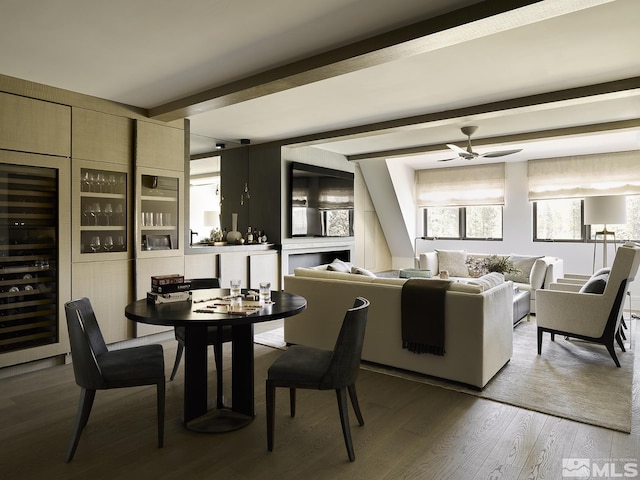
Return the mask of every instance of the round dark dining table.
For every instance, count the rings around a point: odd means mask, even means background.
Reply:
[[[248,315],[221,313],[224,308],[209,308],[216,300],[229,296],[229,289],[206,289],[192,291],[192,301],[155,304],[144,299],[136,301],[126,306],[125,317],[136,322],[164,326],[180,326],[186,328],[185,349],[184,400],[183,423],[187,429],[202,432],[223,432],[235,430],[249,424],[254,419],[254,372],[253,327],[255,323],[285,318],[295,315],[303,311],[307,304],[305,298],[298,295],[280,291],[271,291],[271,303]],[[232,326],[232,388],[231,405],[220,408],[210,408],[207,393],[207,328],[211,326],[228,326]],[[248,290],[242,290],[242,295],[246,296]]]

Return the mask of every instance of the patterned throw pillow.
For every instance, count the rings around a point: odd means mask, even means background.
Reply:
[[[489,272],[486,265],[485,258],[472,255],[468,255],[466,259],[466,263],[470,277],[474,278],[478,278]]]
[[[327,267],[327,270],[340,272],[345,273],[349,273],[351,270],[351,264],[349,263],[336,258]]]

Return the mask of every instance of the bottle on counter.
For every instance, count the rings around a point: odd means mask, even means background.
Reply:
[[[246,239],[246,243],[249,244],[253,244],[254,242],[254,236],[252,232],[252,227],[248,225],[248,229]]]

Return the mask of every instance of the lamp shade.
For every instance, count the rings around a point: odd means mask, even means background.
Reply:
[[[220,213],[217,211],[203,211],[203,222],[204,226],[210,226],[213,228],[220,228]]]
[[[626,197],[621,195],[619,196],[599,196],[585,197],[584,202],[584,224],[589,225],[609,224],[609,225],[626,223]]]

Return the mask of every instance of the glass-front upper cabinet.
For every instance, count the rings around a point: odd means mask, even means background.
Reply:
[[[75,187],[80,189],[77,193],[78,202],[74,202],[74,261],[82,261],[127,258],[128,246],[128,238],[127,197],[129,175],[124,167],[94,162],[81,161],[75,171],[79,179],[74,182]]]
[[[139,252],[147,252],[173,250],[182,250],[180,235],[181,225],[180,211],[182,194],[181,190],[182,178],[181,174],[176,173],[175,176],[171,176],[171,172],[166,172],[166,175],[159,175],[148,173],[144,170],[140,169],[138,181],[139,205],[137,213]]]

